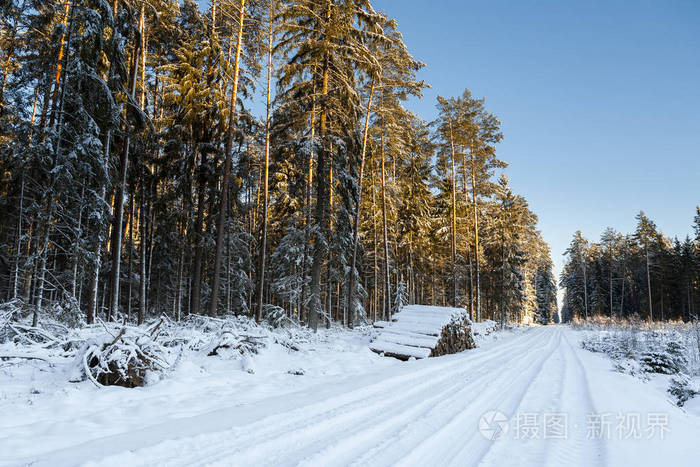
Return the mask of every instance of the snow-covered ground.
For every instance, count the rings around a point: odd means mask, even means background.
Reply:
[[[368,350],[371,330],[325,331],[298,344],[299,352],[274,344],[249,360],[231,360],[205,356],[183,359],[172,373],[155,384],[133,390],[119,387],[97,388],[89,382],[68,383],[64,373],[39,361],[28,361],[20,365],[0,366],[0,465],[60,466],[65,465],[242,465],[433,465],[536,466],[603,465],[620,466],[700,466],[700,418],[675,406],[660,388],[612,370],[611,360],[580,348],[583,333],[565,327],[549,326],[499,332],[478,339],[479,348],[454,355],[406,362],[380,357]]]

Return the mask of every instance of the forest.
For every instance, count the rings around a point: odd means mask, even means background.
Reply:
[[[584,238],[580,231],[576,232],[566,252],[567,261],[562,274],[560,284],[565,290],[562,312],[562,320],[567,321],[575,318],[584,319],[598,315],[615,319],[640,318],[650,321],[672,321],[697,322],[700,306],[700,207],[697,207],[693,223],[695,238],[688,236],[683,240],[666,237],[651,219],[641,212],[636,216],[637,226],[634,233],[625,235],[610,228],[604,230],[598,243],[592,243]]]
[[[13,0],[0,5],[0,300],[14,301],[35,324],[46,314],[90,324],[99,320],[138,324],[163,314],[177,321],[188,315],[245,315],[260,321],[286,316],[313,329],[337,323],[347,326],[387,318],[407,302],[465,307],[474,320],[550,324],[556,317],[556,287],[549,250],[526,199],[512,190],[496,148],[504,136],[498,118],[487,109],[486,100],[465,89],[462,95],[437,98],[438,119],[429,123],[405,108],[407,100],[417,98],[429,84],[418,78],[423,64],[406,47],[396,21],[366,0],[215,0],[201,5],[191,0]],[[653,287],[655,317],[682,317],[697,310],[698,282],[676,281],[683,293],[676,296],[669,285],[677,274],[687,274],[687,243],[670,244],[651,227],[631,238],[612,233],[591,247],[579,236],[573,242],[564,279],[569,313],[611,313],[629,314],[645,308],[644,253]],[[587,270],[585,308],[581,304],[578,270]]]

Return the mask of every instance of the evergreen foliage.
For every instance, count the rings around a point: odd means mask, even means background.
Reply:
[[[278,323],[298,321],[313,327],[385,319],[408,303],[463,305],[475,319],[550,323],[557,307],[549,250],[536,229],[537,220],[524,198],[512,192],[502,174],[507,164],[496,157],[496,146],[503,137],[498,119],[468,90],[456,98],[439,98],[439,119],[431,124],[406,110],[404,102],[428,86],[416,77],[423,64],[409,54],[395,21],[374,9],[369,0],[230,0],[209,2],[206,10],[196,1],[24,0],[2,4],[0,14],[0,299],[19,301],[35,321],[57,306],[81,312],[87,324],[98,319],[139,323],[164,314],[178,320],[204,313],[250,315]],[[640,234],[648,246],[654,280],[660,275],[657,262],[673,263],[697,292],[698,239],[674,246],[678,253],[664,258],[657,246],[659,239],[648,228]],[[269,70],[269,115],[262,119],[253,114],[256,84],[262,70]]]

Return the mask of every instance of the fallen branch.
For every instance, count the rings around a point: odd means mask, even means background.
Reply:
[[[114,339],[107,347],[110,347],[117,343],[126,332],[126,328],[122,328],[120,332]]]

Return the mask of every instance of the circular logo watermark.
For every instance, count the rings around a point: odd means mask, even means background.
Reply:
[[[492,441],[496,441],[502,438],[509,430],[509,421],[505,414],[499,411],[490,411],[483,414],[479,419],[478,426],[480,432],[485,438]]]

